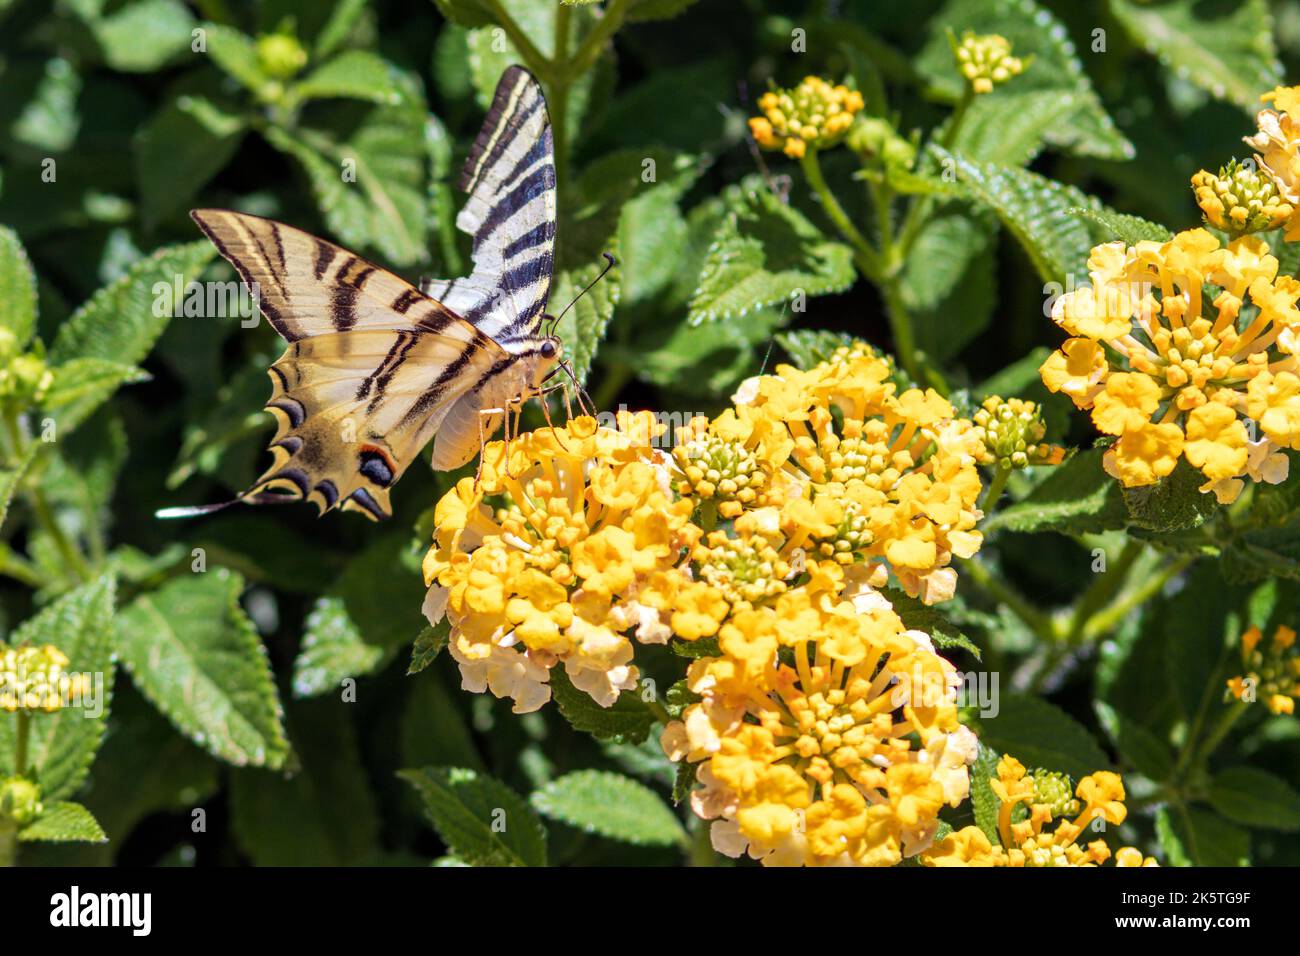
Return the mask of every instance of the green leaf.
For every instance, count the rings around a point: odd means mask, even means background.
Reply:
[[[200,25],[206,38],[207,52],[219,68],[255,94],[260,94],[272,80],[262,70],[253,39],[234,28],[212,23],[205,23]]]
[[[493,777],[463,768],[426,767],[401,771],[398,775],[413,785],[422,797],[426,815],[443,841],[456,856],[474,866],[546,866],[546,831],[541,821],[523,798]]]
[[[401,738],[401,760],[409,765],[456,766],[479,770],[485,769],[468,724],[457,705],[469,696],[456,689],[450,691],[438,673],[432,671],[411,681],[411,691],[402,717]]]
[[[1230,597],[1215,566],[1207,561],[1193,567],[1176,599],[1168,602],[1167,612],[1164,616],[1165,656],[1164,667],[1184,718],[1193,722],[1199,713],[1209,713],[1223,707],[1224,680],[1228,675],[1221,673],[1230,655],[1230,643],[1239,636],[1238,621],[1232,611]]]
[[[302,698],[314,696],[338,689],[344,679],[360,677],[378,670],[392,653],[384,648],[366,643],[350,616],[342,600],[336,597],[321,597],[305,621],[301,650],[294,663],[293,684],[294,697]]]
[[[63,435],[68,434],[87,418],[122,385],[147,381],[150,377],[145,371],[135,366],[98,358],[74,358],[52,369],[53,382],[41,402],[43,410],[57,412],[56,419],[59,431]]]
[[[352,50],[343,53],[312,71],[291,88],[293,94],[302,99],[340,97],[359,99],[379,104],[398,105],[402,102],[403,93],[398,81],[396,71],[379,56],[362,50]]]
[[[584,770],[568,774],[552,781],[531,796],[532,806],[546,816],[584,831],[629,844],[665,846],[685,842],[686,834],[678,818],[657,794],[641,783],[616,773],[592,770]]]
[[[1173,809],[1168,806],[1162,806],[1157,810],[1155,822],[1156,836],[1165,858],[1162,862],[1166,865],[1181,867],[1189,867],[1193,865],[1184,848],[1173,823]]]
[[[1123,496],[1133,523],[1141,528],[1166,533],[1197,527],[1203,523],[1219,509],[1214,494],[1198,490],[1205,480],[1203,475],[1181,458],[1174,471],[1151,486],[1123,488]]]
[[[638,22],[667,19],[675,17],[694,4],[698,0],[631,0],[626,19],[630,22]]]
[[[38,447],[32,444],[22,459],[14,467],[0,469],[0,526],[6,518],[13,497],[23,477],[35,456]]]
[[[960,183],[964,185],[972,198],[993,211],[1025,250],[1038,273],[1047,282],[1065,283],[1069,278],[1087,275],[1086,260],[1096,241],[1088,223],[1069,211],[1080,207],[1099,210],[1104,208],[1100,202],[1077,189],[1029,171],[980,162],[952,154],[936,146],[931,148],[941,163],[951,163]]]
[[[303,124],[292,133],[278,126],[266,129],[267,141],[296,160],[304,170],[317,203],[334,236],[348,247],[377,249],[392,265],[403,266],[426,260],[427,223],[424,214],[427,179],[427,155],[424,147],[425,113],[417,82],[399,74],[394,78],[402,95],[397,105],[372,105],[341,100],[319,105],[311,114],[313,125]]]
[[[1259,95],[1277,85],[1283,75],[1274,46],[1269,5],[1263,0],[1167,0],[1158,4],[1119,0],[1110,0],[1110,10],[1135,42],[1178,76],[1220,99],[1227,99],[1253,114],[1259,107]]]
[[[1128,515],[1118,483],[1102,469],[1103,449],[1093,449],[1080,453],[1058,466],[1021,501],[995,512],[981,527],[986,534],[998,529],[1019,532],[1055,531],[1066,534],[1092,533],[1124,527]]]
[[[677,765],[672,794],[673,805],[680,805],[683,801],[688,799],[696,784],[698,764],[682,761]]]
[[[314,43],[314,58],[319,59],[328,56],[347,40],[349,35],[365,12],[367,7],[367,0],[337,0],[330,12],[329,16],[317,34]]]
[[[27,764],[47,801],[57,801],[74,793],[85,779],[106,730],[113,683],[113,612],[116,581],[107,574],[62,596],[16,629],[9,637],[12,646],[28,642],[36,645],[55,644],[69,659],[69,673],[85,675],[89,684],[81,701],[53,713],[35,715],[30,719]],[[0,766],[21,773],[23,768],[14,768],[15,746],[13,720],[0,720]]]
[[[1109,766],[1109,760],[1085,728],[1058,707],[1040,698],[1022,695],[1003,695],[998,716],[980,719],[982,742],[1003,753],[1013,756],[1027,766],[1063,771],[1076,779]]]
[[[1250,838],[1247,832],[1229,823],[1215,813],[1199,808],[1179,805],[1161,811],[1167,814],[1168,825],[1162,828],[1162,840],[1172,861],[1180,859],[1190,861],[1184,865],[1210,867],[1233,867],[1249,865]]]
[[[813,296],[841,291],[851,285],[855,278],[852,249],[827,237],[798,211],[784,204],[761,184],[761,180],[751,177],[743,185],[729,187],[723,195],[727,211],[708,251],[690,307],[689,317],[692,324],[742,316],[759,308],[797,300],[800,295]]]
[[[1094,705],[1100,722],[1120,753],[1135,770],[1154,781],[1163,782],[1169,779],[1174,769],[1174,756],[1166,743],[1136,720],[1121,713],[1103,701],[1096,701]]]
[[[899,588],[885,588],[883,593],[907,628],[923,631],[931,637],[936,647],[942,649],[959,648],[969,653],[977,660],[981,659],[981,649],[969,639],[965,633],[938,609],[924,604],[918,599],[910,597]]]
[[[621,281],[618,269],[611,269],[609,273],[577,301],[557,326],[557,333],[565,345],[565,352],[579,381],[585,380],[621,295]],[[580,292],[594,281],[605,266],[605,262],[595,262],[586,267],[558,272],[553,277],[549,302],[566,304],[574,301]],[[617,257],[617,243],[611,243],[610,253]]]
[[[426,669],[438,656],[447,645],[450,634],[450,624],[445,617],[438,625],[430,625],[425,627],[414,642],[411,661],[406,672],[408,676],[412,676]]]
[[[1040,382],[1039,369],[1050,353],[1049,349],[1041,346],[1035,348],[1023,357],[1016,360],[978,385],[972,388],[972,397],[978,400],[994,395],[1005,397],[1021,395],[1027,390]]]
[[[58,802],[48,806],[38,819],[19,830],[18,840],[25,842],[79,842],[102,843],[108,839],[100,825],[88,809],[80,804],[71,802]]]
[[[238,600],[243,587],[242,578],[223,567],[176,579],[156,591],[141,595],[118,616],[118,654],[142,692],[179,730],[215,756],[233,765],[281,767],[289,751],[282,724],[282,713],[265,648]]]
[[[1142,241],[1166,242],[1173,237],[1173,233],[1162,225],[1148,221],[1140,217],[1116,212],[1108,209],[1097,209],[1084,207],[1068,210],[1068,212],[1096,223],[1106,231],[1112,240],[1119,240],[1130,246]]]
[[[680,196],[694,179],[695,164],[689,156],[679,156],[676,161],[682,166],[666,172],[666,181],[640,192],[624,204],[619,218],[618,243],[620,251],[620,282],[622,295],[630,305],[649,300],[671,283],[688,239],[688,225],[678,205]]]
[[[142,214],[147,224],[155,224],[187,206],[193,198],[235,155],[246,131],[245,116],[225,110],[204,96],[182,95],[162,107],[139,131],[135,151],[136,178],[141,198]]]
[[[11,348],[17,351],[23,349],[30,340],[37,322],[37,291],[35,275],[30,261],[17,234],[7,227],[0,224],[0,329],[7,330],[13,340]]]
[[[410,644],[412,634],[417,634],[425,621],[420,609],[427,592],[420,569],[421,555],[411,550],[409,536],[401,533],[389,533],[375,539],[351,561],[328,591],[328,596],[338,596],[357,631],[367,643],[389,648]]]
[[[655,718],[639,698],[636,690],[624,691],[610,707],[604,709],[588,695],[573,686],[563,668],[555,667],[550,670],[550,683],[553,698],[562,715],[577,730],[601,739],[629,743],[638,743],[647,737],[655,723]]]
[[[112,729],[95,759],[95,772],[83,787],[84,801],[115,845],[119,847],[137,823],[152,813],[190,813],[218,789],[218,763],[179,734],[125,681],[113,699]],[[130,781],[130,786],[122,786],[120,781]]]
[[[1046,91],[1071,94],[1073,108],[1066,107],[1054,125],[1043,132],[1048,143],[1067,152],[1115,160],[1132,158],[1134,148],[1114,124],[1089,81],[1065,26],[1048,10],[1032,0],[951,0],[931,18],[929,37],[915,64],[919,71],[932,85],[933,91],[954,103],[963,92],[966,82],[956,68],[948,38],[949,29],[959,35],[969,29],[979,34],[998,33],[1012,42],[1012,53],[1023,60],[1032,57],[1023,73],[981,100]]]
[[[378,853],[380,820],[349,713],[352,707],[335,697],[292,705],[288,718],[300,765],[290,773],[245,768],[232,773],[231,812],[235,836],[244,852],[258,866],[353,866],[372,862]]]
[[[1211,778],[1207,798],[1212,807],[1229,820],[1247,826],[1291,832],[1300,830],[1300,795],[1282,779],[1258,768],[1247,766],[1237,766],[1220,771]]]
[[[434,0],[439,12],[447,19],[466,27],[478,27],[492,25],[495,21],[482,0]]]
[[[992,318],[996,301],[995,249],[996,220],[985,211],[972,210],[966,203],[948,203],[936,209],[919,232],[901,273],[901,295],[913,318],[918,348],[938,361],[943,361],[955,355],[987,327]]]
[[[1039,153],[1049,136],[1058,130],[1063,117],[1074,112],[1084,103],[1077,92],[1065,89],[1019,90],[1012,84],[995,95],[978,96],[967,111],[952,147],[952,151],[976,160],[1012,167],[1027,165]]]
[[[163,248],[134,264],[121,278],[99,290],[60,326],[50,351],[50,364],[60,365],[74,358],[95,358],[126,365],[137,365],[147,354],[173,316],[160,305],[164,298],[155,287],[183,288],[190,281],[196,279],[215,254],[215,249],[207,240]]]
[[[991,786],[990,781],[997,778],[997,766],[1001,757],[1000,753],[980,743],[976,759],[970,769],[970,793],[973,812],[976,824],[995,847],[1001,845],[998,824],[1001,803]]]
[[[82,120],[77,107],[83,91],[83,77],[67,58],[54,57],[39,65],[39,76],[35,78],[34,85],[30,98],[12,124],[10,133],[15,141],[31,148],[51,153],[61,153],[71,148],[80,131]],[[38,67],[34,64],[27,68],[34,73]],[[6,68],[6,81],[12,68]]]
[[[81,16],[94,38],[97,50],[111,68],[120,72],[152,73],[191,47],[191,31],[197,23],[184,4],[178,0],[133,0],[123,3],[113,3],[108,0],[81,0],[68,6]]]
[[[1223,573],[1230,581],[1239,582],[1257,581],[1271,576],[1289,580],[1300,580],[1300,517],[1278,527],[1251,528],[1234,535],[1223,553]]]

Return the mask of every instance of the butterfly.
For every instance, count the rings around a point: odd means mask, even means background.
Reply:
[[[433,469],[450,470],[466,464],[521,402],[548,390],[544,384],[562,361],[562,346],[546,308],[552,281],[557,212],[553,139],[544,97],[535,77],[516,65],[502,74],[488,113],[464,165],[459,185],[469,195],[455,223],[472,238],[472,272],[467,278],[425,280],[419,289],[363,258],[311,234],[279,222],[229,210],[199,209],[190,215],[255,295],[261,310],[288,346],[269,370],[274,390],[266,406],[278,423],[270,447],[274,460],[266,472],[234,501],[261,503],[288,498],[313,501],[323,513],[338,507],[381,520],[390,516],[389,490],[431,438]],[[227,504],[164,510],[166,517],[205,513]]]

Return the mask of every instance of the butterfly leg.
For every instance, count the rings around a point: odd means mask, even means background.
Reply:
[[[485,416],[491,416],[497,414],[502,414],[506,411],[501,408],[479,409],[477,420],[480,444],[480,450],[478,467],[476,473],[474,485],[476,489],[480,483],[483,466],[483,458],[487,440],[484,430],[484,424]],[[507,443],[506,447],[507,461],[507,468],[509,459],[508,434],[508,415],[507,417]]]
[[[556,385],[551,386],[538,392],[538,396],[541,400],[541,405],[546,422],[558,444],[566,451],[569,450],[555,428],[549,412],[549,404],[547,401],[547,394],[558,388],[563,389],[566,399],[566,407],[568,394],[566,384],[562,381]]]

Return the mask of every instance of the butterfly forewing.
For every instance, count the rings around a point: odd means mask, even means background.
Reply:
[[[273,464],[245,496],[273,489],[309,499],[326,511],[338,505],[379,519],[389,515],[388,490],[428,441],[454,403],[507,357],[505,351],[478,329],[393,274],[337,246],[282,223],[224,210],[197,210],[193,218],[256,293],[263,312],[290,345],[270,370],[274,391],[266,407],[275,414],[279,428],[272,442]]]
[[[538,334],[550,290],[556,226],[555,172],[552,135],[543,94],[532,74],[515,65],[504,72],[481,131],[466,160],[459,185],[470,194],[456,221],[459,229],[473,237],[473,271],[468,278],[426,280],[421,288],[503,344],[516,339],[534,339]]]

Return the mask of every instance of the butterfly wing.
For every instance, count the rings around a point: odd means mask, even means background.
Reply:
[[[420,286],[426,294],[442,302],[504,346],[538,336],[550,289],[553,270],[557,207],[552,133],[542,89],[530,72],[516,65],[504,71],[483,125],[464,165],[459,185],[469,196],[457,219],[457,228],[473,237],[471,275],[462,279],[428,279]]]
[[[274,463],[241,498],[272,490],[313,501],[323,512],[336,507],[360,511],[375,520],[390,516],[388,490],[436,431],[457,400],[510,358],[492,339],[447,308],[389,272],[333,244],[282,223],[232,211],[205,209],[191,215],[249,287],[269,321],[289,344],[283,356],[270,367],[274,391],[267,405],[279,424],[271,445]]]

